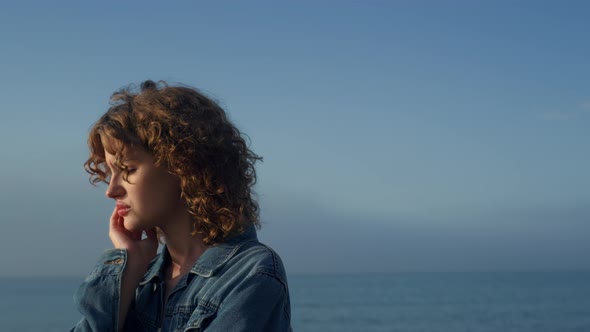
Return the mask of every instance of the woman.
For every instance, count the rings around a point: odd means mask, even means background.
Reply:
[[[93,183],[104,182],[108,184],[106,196],[116,201],[110,220],[109,236],[115,248],[104,252],[96,267],[76,292],[75,299],[83,318],[71,331],[290,331],[290,307],[288,286],[282,262],[273,250],[257,241],[255,226],[259,226],[258,204],[252,196],[252,187],[256,181],[255,162],[262,159],[248,148],[238,129],[228,120],[224,111],[217,104],[194,89],[145,81],[137,92],[129,88],[113,93],[112,106],[92,128],[89,137],[90,156],[85,165]],[[156,254],[160,238],[165,242],[160,254]]]

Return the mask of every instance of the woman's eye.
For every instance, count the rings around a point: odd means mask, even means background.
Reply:
[[[134,168],[124,164],[120,164],[118,167],[119,171],[124,172],[129,172],[131,171],[136,169]]]
[[[126,171],[128,174],[131,174],[135,172],[137,170],[134,168],[127,168]]]

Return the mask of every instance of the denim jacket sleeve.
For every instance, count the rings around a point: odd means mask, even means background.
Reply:
[[[274,276],[262,272],[258,272],[243,280],[226,298],[220,305],[214,319],[209,324],[204,331],[210,332],[233,331],[267,331],[286,332],[291,331],[290,318],[290,307],[289,294],[286,285]]]
[[[93,331],[116,332],[118,324],[118,316],[121,282],[122,275],[127,259],[127,252],[122,249],[110,249],[103,253],[94,269],[81,285],[74,296],[74,301],[83,318],[78,323],[70,332],[88,332]]]

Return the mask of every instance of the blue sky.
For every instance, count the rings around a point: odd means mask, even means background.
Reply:
[[[148,79],[193,85],[219,101],[239,127],[251,138],[252,148],[266,159],[259,166],[259,193],[264,224],[259,237],[280,252],[290,273],[314,273],[479,270],[587,269],[590,249],[589,137],[590,113],[590,47],[587,42],[589,5],[581,1],[412,1],[232,2],[59,2],[25,2],[4,6],[0,14],[0,95],[1,99],[0,146],[2,153],[0,216],[4,231],[0,252],[1,275],[83,275],[91,268],[97,255],[108,246],[108,218],[112,203],[104,197],[104,187],[90,187],[82,165],[87,155],[86,135],[92,123],[108,108],[108,98],[115,89]]]

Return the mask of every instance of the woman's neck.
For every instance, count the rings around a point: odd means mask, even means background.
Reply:
[[[171,273],[170,277],[173,278],[186,274],[192,267],[199,258],[208,248],[203,242],[200,235],[191,236],[192,227],[167,227],[162,229],[165,237],[166,245],[168,251],[171,259],[170,269]]]

